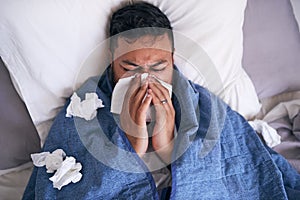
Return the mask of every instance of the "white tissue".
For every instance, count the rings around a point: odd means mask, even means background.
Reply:
[[[104,107],[103,103],[101,99],[98,99],[98,97],[96,93],[86,93],[85,96],[85,100],[81,101],[81,100],[76,93],[74,93],[71,98],[71,102],[67,108],[66,118],[67,117],[75,116],[83,118],[86,120],[90,120],[92,119],[96,116],[97,112],[97,109],[100,108]]]
[[[269,147],[273,147],[281,143],[281,139],[280,135],[278,135],[277,131],[270,126],[264,121],[260,120],[255,120],[253,121],[249,121],[249,123],[255,131],[261,134],[266,143]]]
[[[74,157],[66,157],[66,156],[65,152],[61,149],[57,149],[51,153],[49,152],[45,152],[33,154],[31,154],[31,157],[33,161],[33,164],[38,167],[42,167],[46,165],[47,173],[55,173],[50,179],[53,183],[53,187],[59,189],[59,190],[64,186],[70,183],[71,182],[75,183],[79,181],[82,177],[82,175],[79,171],[82,169],[82,165],[80,163],[76,163],[76,161]]]
[[[130,84],[130,82],[135,76],[136,75],[125,78],[119,79],[119,80],[115,86],[112,96],[111,108],[111,112],[116,114],[120,114],[122,110],[123,103],[125,96]],[[172,85],[169,84],[153,76],[156,80],[157,80],[167,89],[168,89],[170,97],[172,96]],[[144,73],[142,74],[141,75],[141,83],[149,75],[148,73]]]
[[[82,165],[80,163],[76,163],[76,161],[74,157],[66,157],[66,158],[62,163],[61,167],[57,169],[56,173],[50,179],[53,183],[53,187],[56,188],[60,189],[71,182],[75,183],[79,181],[82,177],[82,175],[79,171],[82,169]]]
[[[45,165],[45,160],[48,155],[50,155],[50,152],[41,152],[43,153],[39,153],[31,154],[31,158],[32,160],[34,165],[38,167],[41,167]]]
[[[66,156],[64,151],[62,149],[58,149],[54,151],[53,150],[52,154],[49,152],[45,152],[33,154],[31,154],[31,157],[34,165],[38,167],[42,167],[42,166],[46,165],[47,173],[52,173],[60,167],[63,161],[63,158]]]

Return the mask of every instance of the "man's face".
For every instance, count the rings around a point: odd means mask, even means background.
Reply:
[[[117,46],[113,52],[112,52],[114,60],[112,64],[114,75],[114,82],[117,83],[119,79],[131,76],[137,73],[148,73],[154,75],[158,78],[170,84],[172,83],[173,63],[173,58],[172,47],[171,42],[167,34],[163,34],[165,35],[155,37],[153,36],[144,36],[135,40],[131,40],[121,37],[118,38],[117,42]]]

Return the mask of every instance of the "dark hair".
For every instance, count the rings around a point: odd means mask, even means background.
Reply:
[[[123,37],[131,39],[136,39],[142,36],[148,35],[159,36],[167,33],[172,45],[172,52],[174,48],[174,38],[170,21],[164,13],[157,7],[149,3],[143,2],[137,2],[130,5],[126,5],[115,12],[113,14],[110,22],[109,35],[111,38],[110,43],[110,48],[112,52],[117,44],[117,39],[119,35]],[[116,35],[118,35],[117,37],[111,37]]]

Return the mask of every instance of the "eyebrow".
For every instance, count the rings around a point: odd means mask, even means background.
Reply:
[[[160,65],[167,62],[166,60],[161,60],[151,65],[148,66],[151,68],[152,68]],[[141,66],[128,60],[123,60],[122,62],[126,64],[131,65],[135,67],[144,67],[142,66]]]

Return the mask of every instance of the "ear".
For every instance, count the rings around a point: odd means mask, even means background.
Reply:
[[[172,62],[174,66],[174,55],[175,49],[174,47],[172,54]]]

